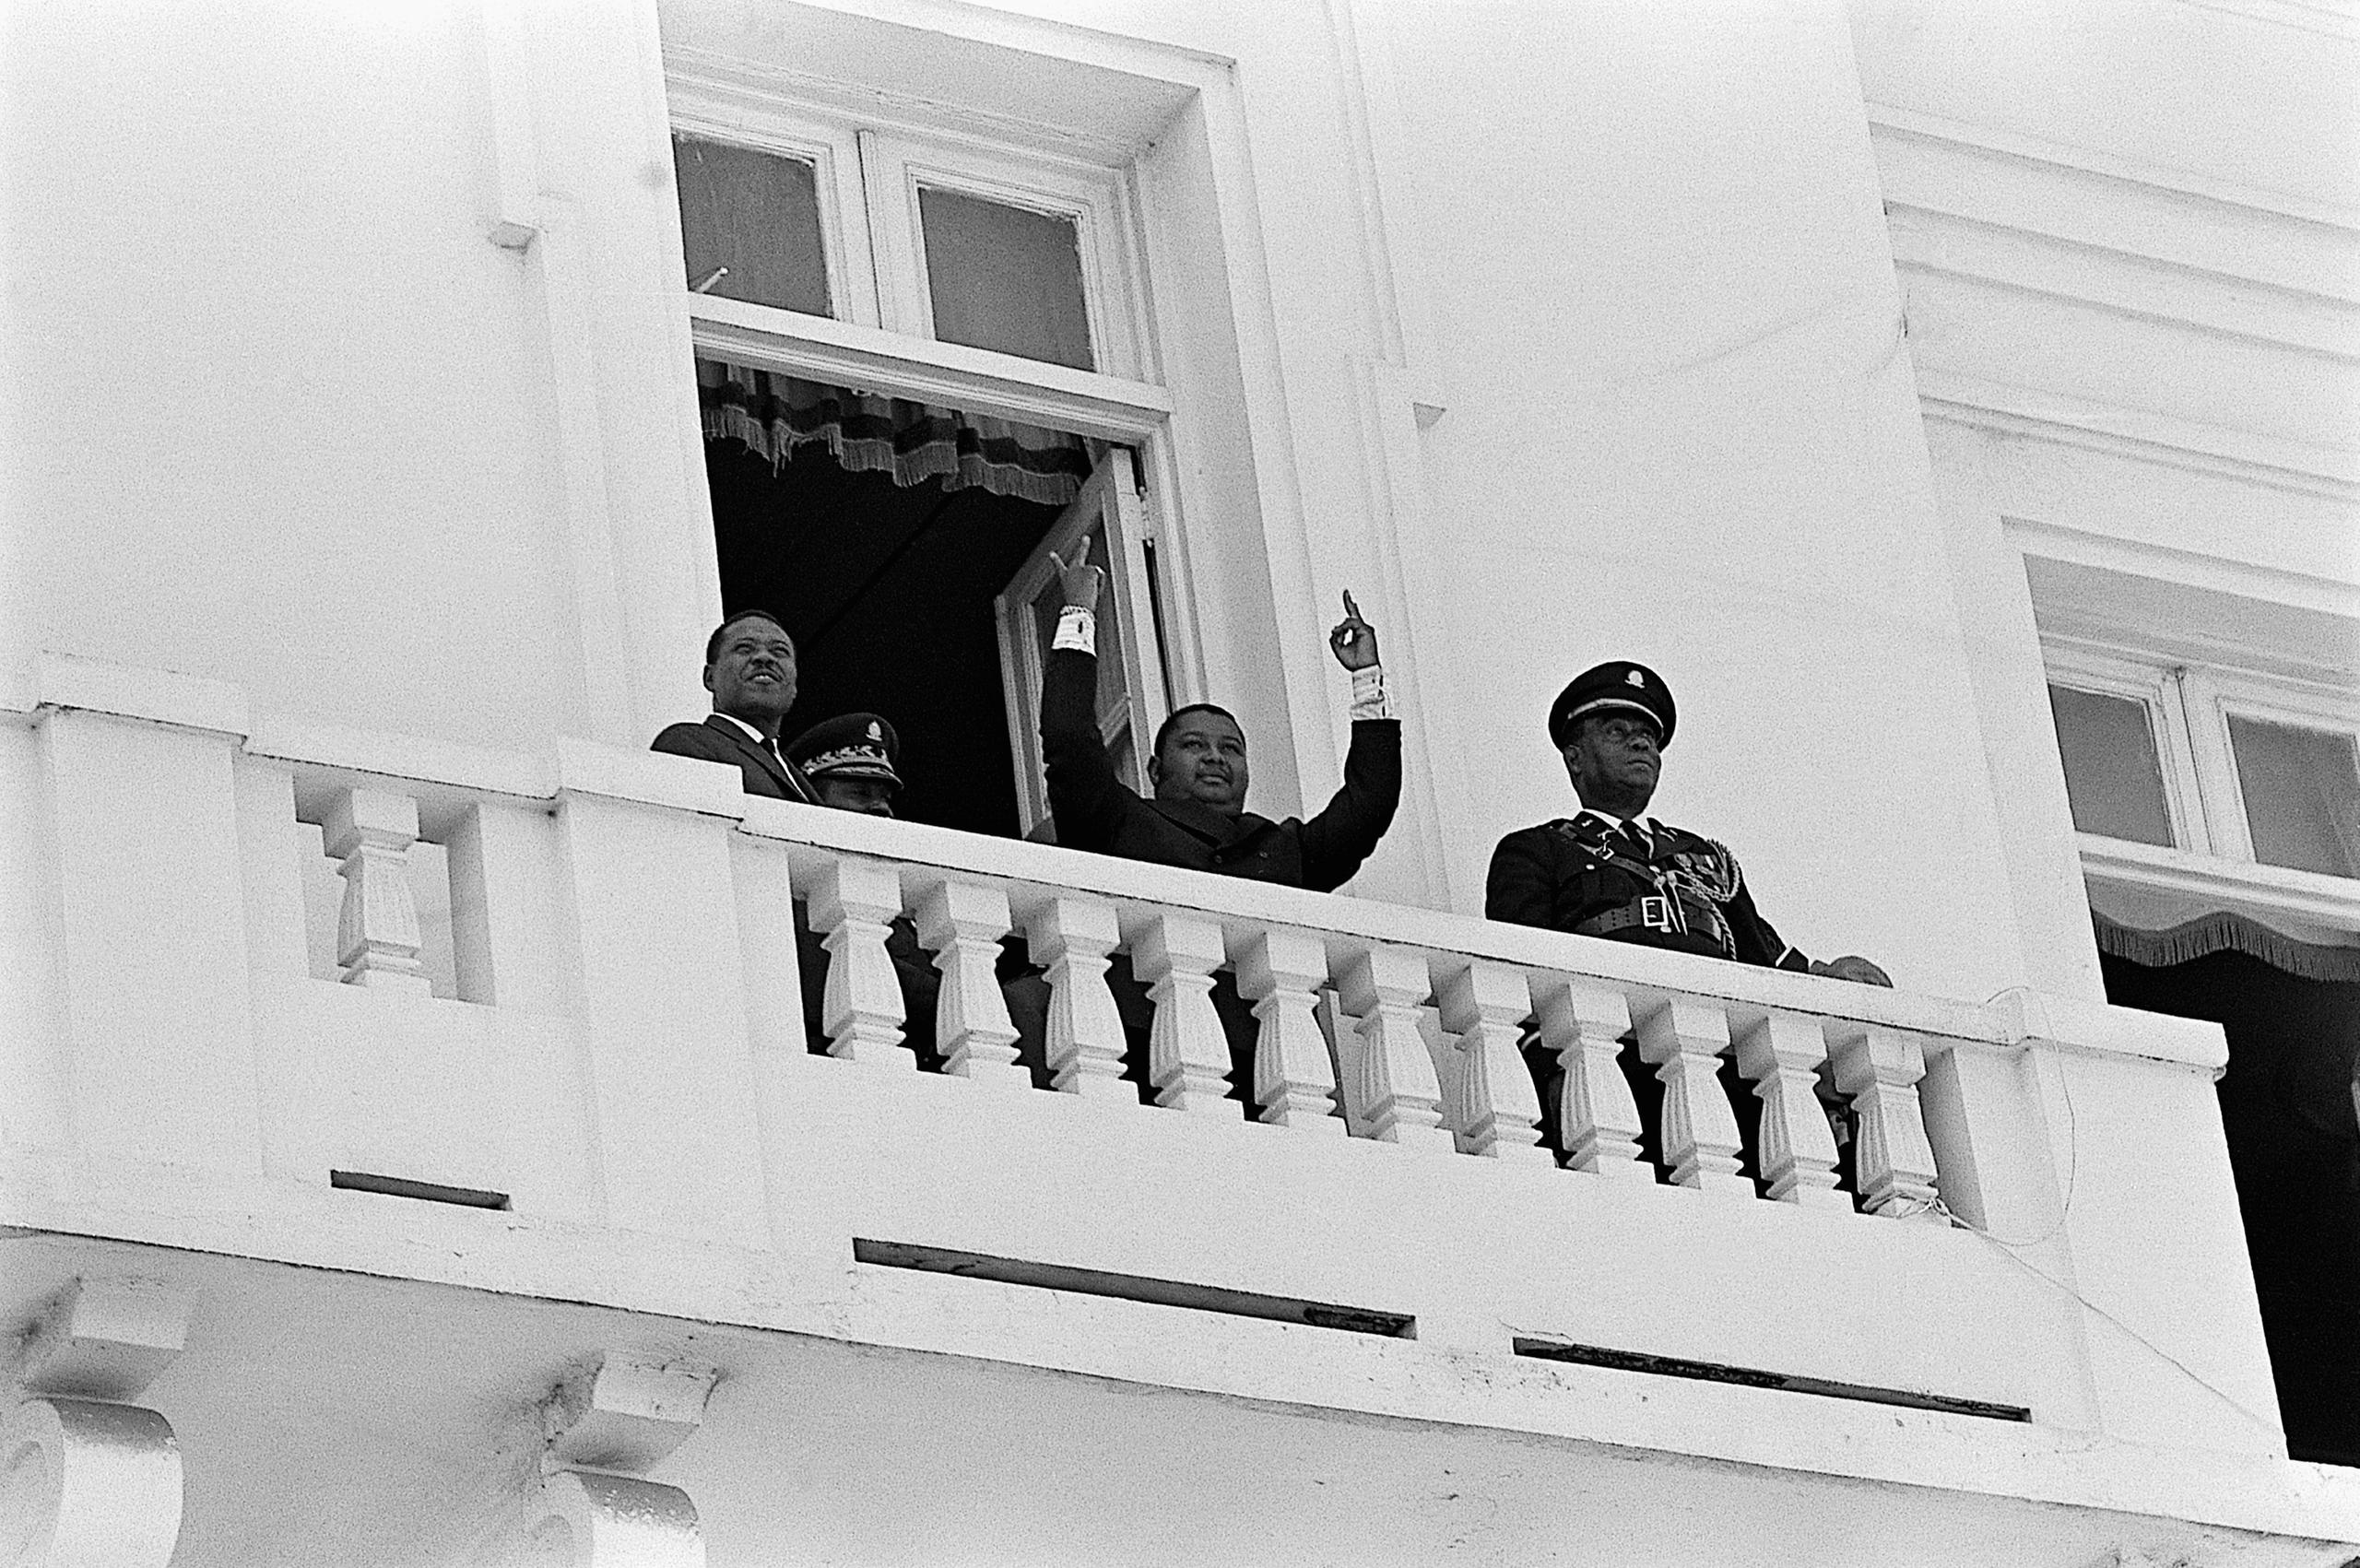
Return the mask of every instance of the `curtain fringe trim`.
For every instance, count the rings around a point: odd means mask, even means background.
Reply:
[[[2092,916],[2098,946],[2102,953],[2149,967],[2168,967],[2226,950],[2240,952],[2303,979],[2341,984],[2360,983],[2360,949],[2324,946],[2295,939],[2248,917],[2227,912],[2216,912],[2163,930],[2146,930],[2125,925],[2094,912]]]
[[[947,490],[972,488],[1044,505],[1062,507],[1078,496],[1083,479],[1068,472],[1043,472],[1018,462],[997,461],[987,450],[962,449],[950,440],[932,440],[904,451],[888,438],[847,437],[841,424],[831,421],[805,430],[783,419],[763,420],[738,403],[724,402],[703,409],[702,429],[706,440],[737,440],[779,468],[798,446],[823,444],[835,461],[848,471],[887,473],[894,484],[904,488],[939,477]]]

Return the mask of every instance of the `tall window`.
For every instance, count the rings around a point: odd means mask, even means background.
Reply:
[[[779,610],[806,643],[802,701],[790,726],[860,708],[883,713],[902,733],[910,816],[979,831],[1046,832],[1037,743],[1039,675],[1054,618],[1052,550],[1070,560],[1085,547],[1111,578],[1100,615],[1101,725],[1117,770],[1145,787],[1143,743],[1170,704],[1154,554],[1172,404],[1155,382],[1127,171],[893,124],[886,125],[681,74],[670,81],[687,312],[696,340],[724,600]]]

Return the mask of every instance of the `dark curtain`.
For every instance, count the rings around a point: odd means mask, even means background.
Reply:
[[[697,364],[702,430],[707,442],[734,441],[779,466],[805,445],[821,445],[849,473],[882,473],[902,488],[938,479],[946,492],[969,489],[1058,508],[1073,500],[1092,470],[1092,454],[1083,439],[1068,433],[896,398],[891,398],[701,358]]]
[[[2355,1117],[2352,1079],[2360,1056],[2360,981],[2306,978],[2225,942],[2181,961],[2151,967],[2119,952],[2132,945],[2100,925],[2107,999],[2118,1005],[2223,1024],[2231,1057],[2217,1091],[2282,1412],[2294,1457],[2347,1465],[2360,1464],[2360,1117]],[[2235,929],[2215,924],[2207,940]],[[2319,949],[2330,963],[2341,949]]]

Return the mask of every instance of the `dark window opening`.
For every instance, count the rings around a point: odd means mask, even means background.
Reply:
[[[947,491],[938,479],[901,488],[885,473],[846,471],[820,444],[801,445],[780,466],[733,440],[706,445],[723,600],[727,610],[761,607],[780,616],[797,643],[799,695],[782,740],[828,717],[850,712],[876,712],[893,725],[901,741],[899,817],[1003,837],[1021,832],[993,601],[1058,516],[1058,509],[973,488]]]
[[[2295,1459],[2360,1466],[2360,1119],[2354,1119],[2354,1070],[2360,1058],[2360,983],[2304,979],[2241,951],[2221,951],[2177,964],[2151,968],[2110,953],[2101,958],[2107,999],[2117,1005],[2223,1024],[2231,1057],[2217,1091],[2289,1453]]]

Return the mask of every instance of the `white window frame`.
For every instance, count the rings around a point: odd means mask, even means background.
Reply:
[[[2048,685],[2138,701],[2147,715],[2159,766],[2172,847],[2198,854],[2212,854],[2195,756],[2176,670],[2090,647],[2052,642],[2043,643]],[[2106,839],[2110,843],[2137,843],[2133,841]]]
[[[2360,693],[2227,666],[2191,667],[2119,646],[2046,637],[2041,645],[2049,683],[2145,701],[2155,727],[2177,847],[2167,848],[2092,833],[2075,834],[2084,877],[2091,881],[2330,932],[2360,934],[2360,879],[2257,863],[2226,721],[2233,715],[2360,737]]]
[[[856,136],[842,127],[780,104],[753,109],[743,99],[690,83],[684,84],[672,100],[671,126],[674,133],[797,159],[813,164],[831,318],[876,326],[881,324],[868,222],[848,220],[863,215],[864,189],[860,149]],[[805,312],[780,311],[781,315],[795,316]]]
[[[2213,841],[2228,857],[2257,864],[2242,782],[2228,722],[2234,717],[2339,736],[2354,743],[2356,757],[2360,757],[2360,699],[2328,689],[2263,679],[2240,671],[2193,668],[2184,673],[2182,688],[2198,747],[2197,756]]]
[[[927,339],[936,338],[931,286],[921,227],[920,190],[930,186],[1068,220],[1075,226],[1093,365],[1099,372],[1146,379],[1151,376],[1139,304],[1141,296],[1132,261],[1138,248],[1126,241],[1135,226],[1127,180],[1117,171],[1054,159],[1043,154],[980,147],[946,137],[926,138],[861,128],[857,133],[872,244],[877,260],[880,325]]]
[[[921,186],[943,189],[1070,220],[1076,228],[1094,374],[1151,382],[1155,375],[1135,195],[1128,171],[1032,149],[997,146],[965,135],[913,128],[882,116],[858,116],[676,68],[666,77],[673,131],[814,163],[832,318],[934,341],[932,303],[918,203]]]
[[[856,124],[856,117],[681,71],[667,71],[671,125],[678,132],[808,159],[817,166],[832,315],[825,317],[690,291],[683,277],[680,295],[695,351],[762,370],[1055,429],[1130,448],[1137,463],[1131,548],[1158,553],[1179,512],[1180,465],[1171,427],[1174,400],[1160,384],[1135,376],[1088,371],[935,339],[916,201],[920,185],[938,186],[1072,218],[1076,222],[1094,362],[1139,369],[1152,365],[1152,342],[1131,172],[957,136]],[[1180,673],[1194,665],[1196,622],[1188,595],[1166,577],[1152,606],[1133,606],[1135,655],[1125,666],[1128,712],[1158,718]],[[868,291],[837,287],[837,256],[867,277]],[[1037,711],[1037,693],[1009,692],[1009,710]]]

